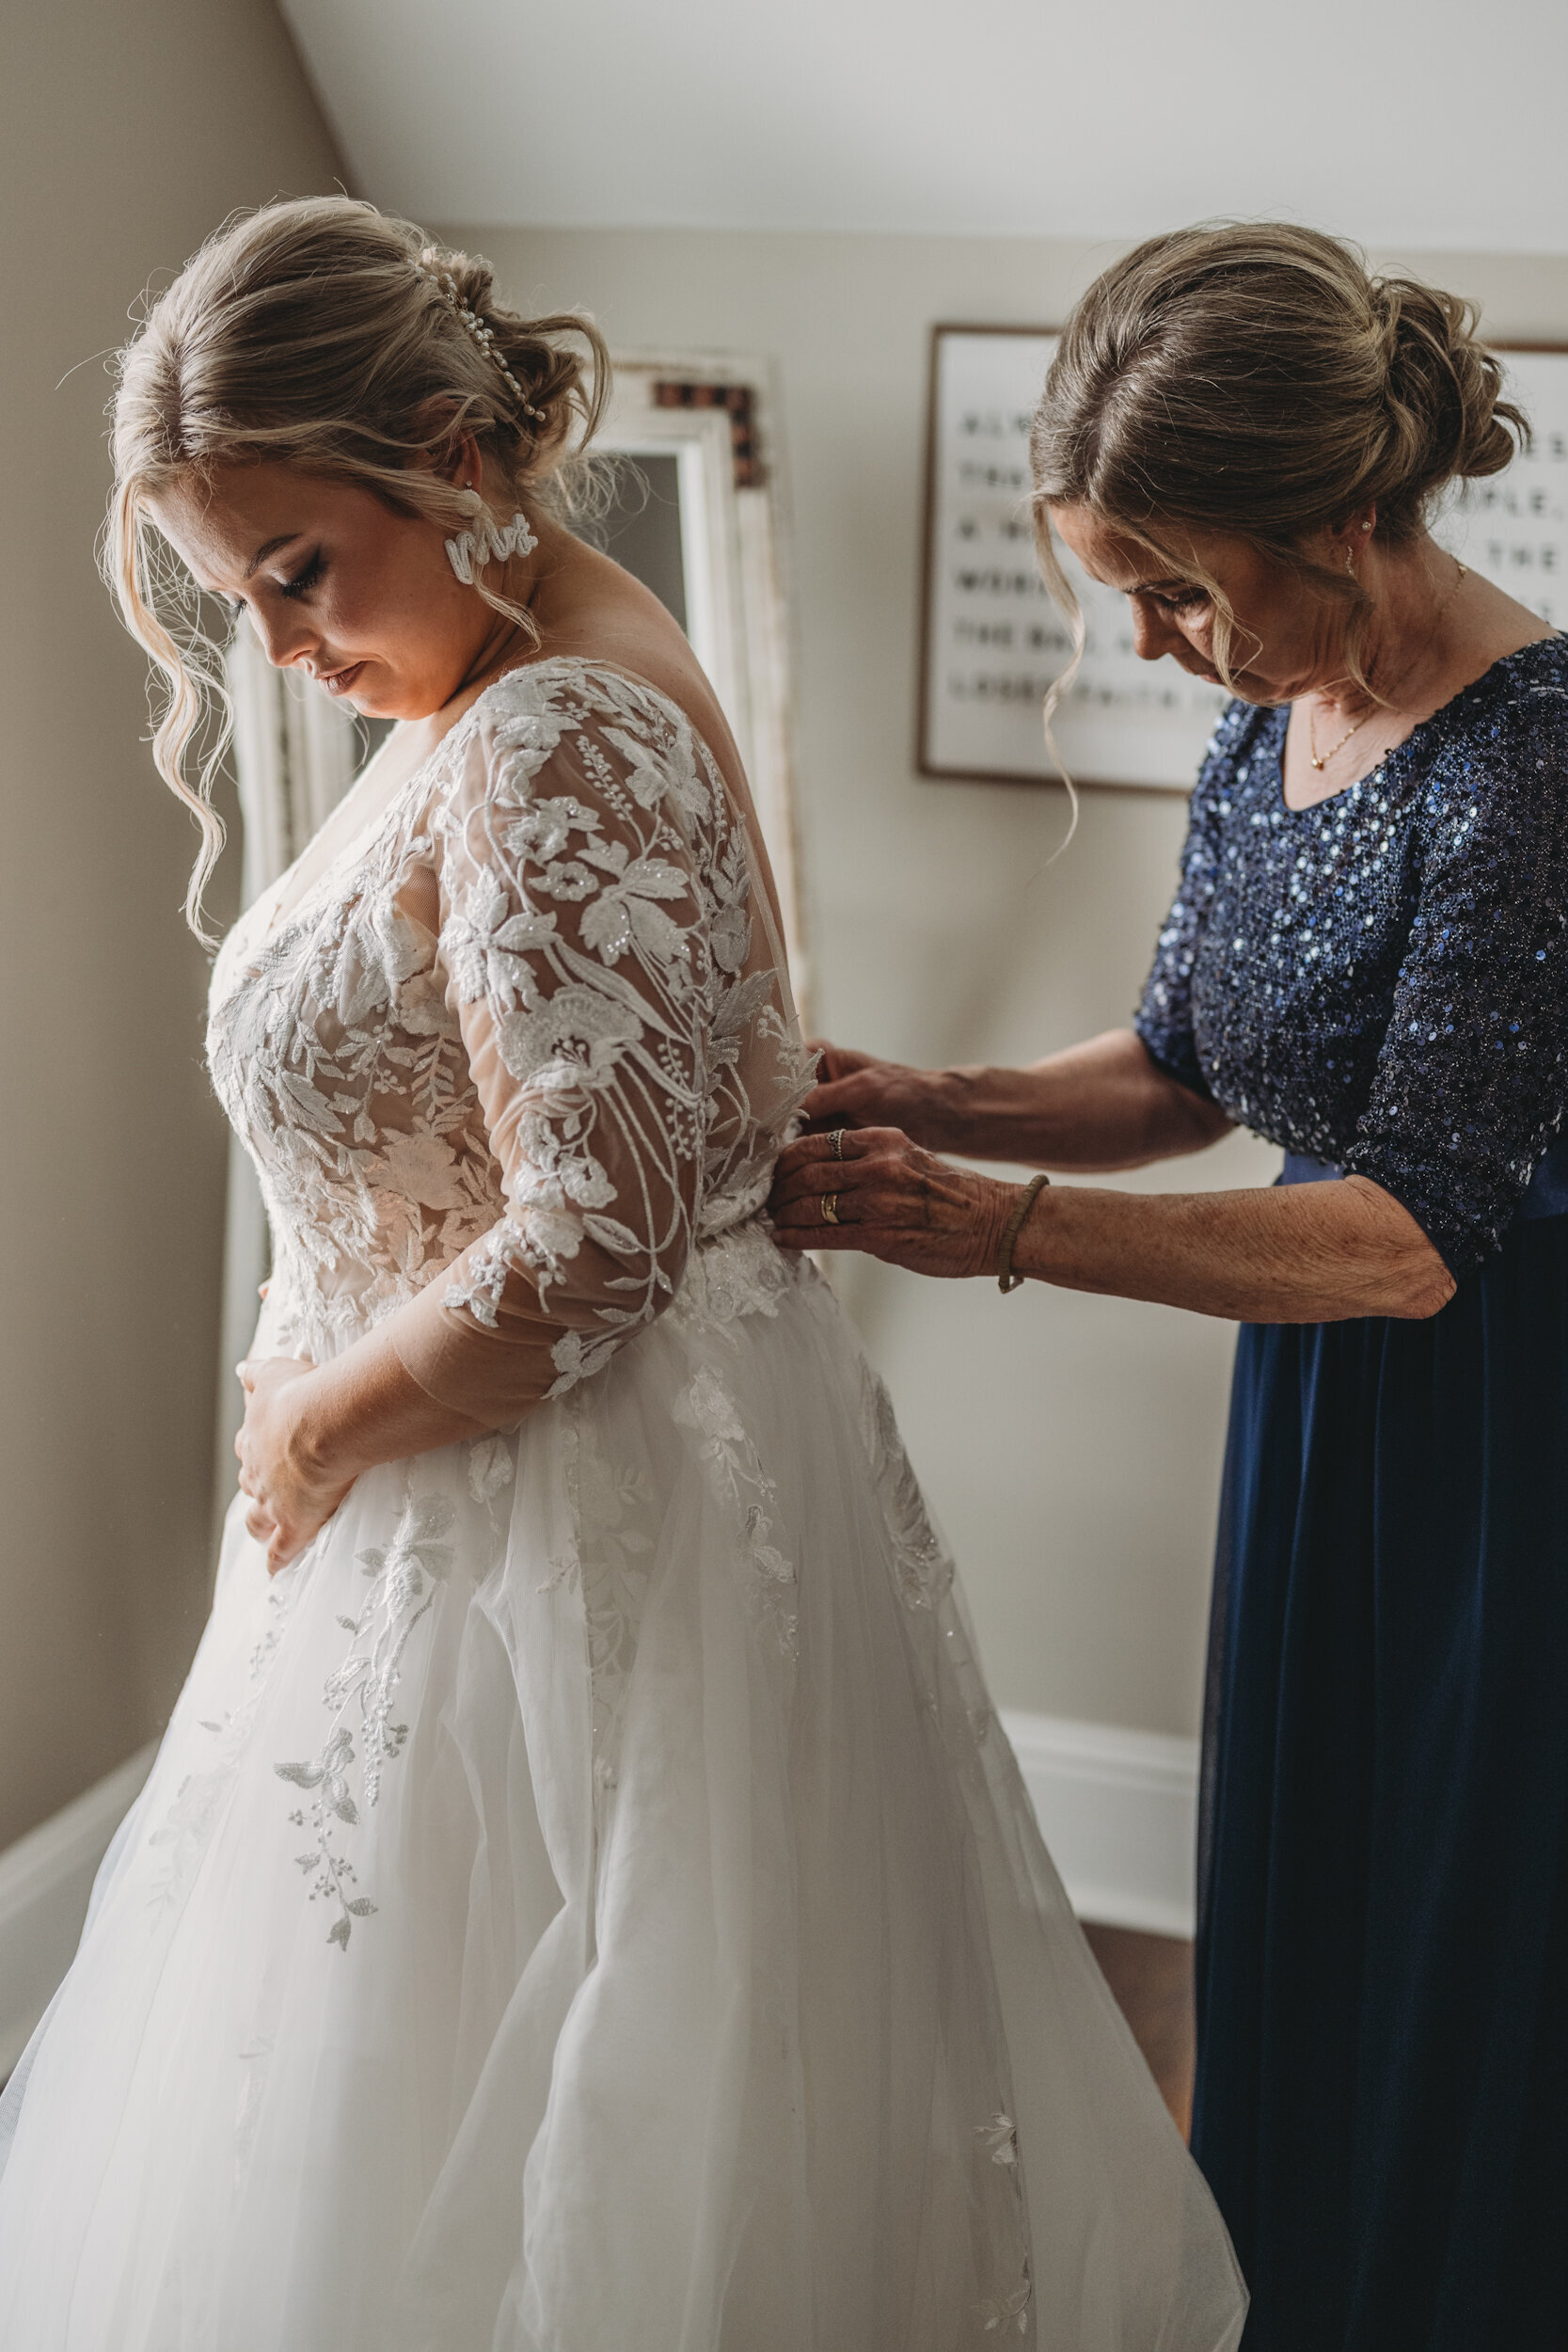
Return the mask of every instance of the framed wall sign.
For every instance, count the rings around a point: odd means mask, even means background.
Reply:
[[[931,341],[918,767],[927,776],[987,781],[1049,782],[1060,773],[1046,746],[1041,715],[1044,696],[1071,656],[1069,629],[1037,575],[1029,502],[1028,427],[1058,338],[1050,330],[938,326]],[[1054,739],[1075,784],[1189,790],[1225,694],[1183,675],[1170,660],[1146,664],[1135,657],[1126,600],[1085,575],[1057,543],[1085,616],[1085,660],[1053,721]],[[1436,532],[1468,563],[1559,627],[1568,626],[1568,347],[1498,347],[1509,387],[1532,421],[1535,444],[1501,475],[1467,486],[1446,504]]]
[[[1523,408],[1532,426],[1533,443],[1498,476],[1465,485],[1450,499],[1434,532],[1466,563],[1560,629],[1568,627],[1568,345],[1497,345],[1493,346],[1504,365],[1505,392]]]
[[[1071,657],[1070,630],[1038,576],[1029,502],[1028,430],[1058,338],[1052,330],[939,326],[933,329],[928,419],[926,564],[918,765],[927,776],[1043,783],[1060,774],[1047,749],[1041,716],[1045,693]],[[1181,674],[1173,662],[1144,663],[1135,657],[1126,599],[1088,579],[1061,549],[1087,625],[1084,660],[1053,721],[1054,737],[1074,783],[1188,790],[1225,695]]]

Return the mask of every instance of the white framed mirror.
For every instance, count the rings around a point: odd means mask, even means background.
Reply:
[[[798,1002],[809,993],[809,969],[800,900],[793,755],[792,686],[779,450],[765,363],[756,359],[655,356],[617,359],[613,396],[595,446],[631,461],[614,506],[595,534],[610,553],[661,596],[682,626],[714,687],[742,755],[778,886]]]

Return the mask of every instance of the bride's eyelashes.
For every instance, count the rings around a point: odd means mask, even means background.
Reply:
[[[303,597],[316,586],[324,576],[326,568],[325,558],[318,548],[311,555],[301,569],[290,579],[277,584],[277,595],[292,600]],[[237,626],[246,608],[246,598],[225,596],[220,598]]]
[[[293,599],[302,597],[318,584],[326,567],[321,551],[318,548],[308,560],[300,571],[288,580],[280,584],[278,592],[283,597]]]
[[[1155,593],[1155,601],[1172,614],[1195,614],[1209,603],[1208,593],[1200,587],[1191,586]]]

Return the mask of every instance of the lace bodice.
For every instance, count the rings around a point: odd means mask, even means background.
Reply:
[[[214,973],[207,1049],[218,1094],[257,1165],[275,1235],[270,1345],[325,1359],[388,1316],[400,1357],[429,1392],[495,1427],[585,1375],[677,1296],[693,1248],[754,1218],[810,1076],[766,898],[765,867],[712,755],[678,707],[645,683],[610,665],[560,658],[510,671],[484,692],[374,822],[270,928],[264,897],[227,939]]]

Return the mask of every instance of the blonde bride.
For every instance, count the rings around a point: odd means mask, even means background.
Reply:
[[[121,358],[108,564],[125,617],[169,687],[157,763],[207,829],[191,918],[217,836],[192,755],[215,651],[194,628],[190,589],[228,599],[271,657],[396,728],[316,840],[226,938],[214,968],[208,1049],[215,1089],[260,1170],[275,1268],[249,1363],[241,1474],[209,1626],[149,1782],[103,1867],[78,1959],[9,2087],[0,2121],[0,2340],[27,2352],[953,2352],[1006,2340],[1064,2352],[1221,2352],[1239,2333],[1243,2299],[1224,2231],[1073,1924],[976,1666],[951,1564],[927,1516],[882,1389],[826,1285],[773,1243],[763,1203],[808,1082],[766,857],[731,735],[681,633],[648,593],[567,530],[565,492],[609,382],[599,338],[576,317],[525,322],[497,301],[485,265],[348,199],[275,205],[223,230],[158,301]]]

